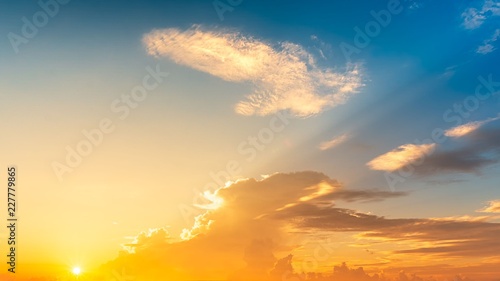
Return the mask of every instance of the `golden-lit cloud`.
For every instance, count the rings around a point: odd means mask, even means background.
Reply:
[[[429,218],[435,221],[457,221],[476,222],[485,222],[491,219],[493,217],[489,216],[473,216],[466,215],[462,216],[453,216],[445,217],[433,218]]]
[[[162,228],[141,233],[133,242],[125,245],[128,251],[107,266],[117,268],[127,266],[132,274],[144,276],[143,269],[148,267],[150,276],[169,277],[173,276],[199,280],[204,279],[227,277],[229,273],[244,269],[247,275],[251,272],[271,271],[275,261],[271,256],[273,250],[293,247],[291,237],[297,234],[290,233],[291,220],[278,219],[275,215],[300,204],[310,204],[331,205],[334,200],[353,201],[362,201],[379,200],[406,195],[405,193],[368,190],[351,191],[344,188],[338,181],[331,179],[323,174],[314,172],[301,172],[286,174],[274,174],[261,180],[252,179],[240,180],[218,190],[214,194],[224,202],[218,208],[208,209],[196,218],[193,226],[182,233],[183,239],[173,237],[166,230]],[[263,242],[267,251],[258,250]],[[172,267],[175,271],[164,270]],[[259,259],[268,260],[260,263]]]
[[[500,200],[494,200],[488,202],[488,206],[485,207],[477,211],[477,212],[488,213],[500,213]]]
[[[473,173],[478,174],[481,168],[498,163],[500,160],[500,124],[492,121],[500,120],[499,116],[493,118],[489,118],[485,120],[471,122],[448,129],[444,133],[447,137],[451,137],[455,145],[449,148],[443,143],[438,146],[436,143],[416,145],[417,144],[406,144],[379,156],[368,162],[367,166],[374,170],[378,170],[390,172],[396,171],[408,165],[415,174],[424,175],[431,175],[450,172],[469,173]]]
[[[449,137],[453,137],[455,138],[464,136],[476,130],[484,124],[484,122],[471,122],[466,124],[455,127],[452,128],[445,131],[445,135]]]
[[[478,129],[482,126],[492,121],[498,120],[498,116],[497,118],[490,118],[486,120],[482,121],[479,121],[471,122],[458,126],[449,129],[444,132],[446,136],[455,138],[462,137],[471,133],[472,132],[476,131]]]
[[[346,133],[339,136],[335,137],[328,141],[323,142],[319,145],[319,149],[322,150],[327,150],[335,147],[343,143],[349,139],[350,137],[350,135]]]
[[[367,163],[370,168],[374,170],[391,171],[395,171],[407,165],[415,162],[420,160],[427,155],[433,152],[436,146],[435,144],[424,144],[420,145],[410,144],[405,144],[391,151],[379,156]]]
[[[151,229],[147,231],[142,232],[137,236],[134,239],[132,243],[124,245],[126,249],[133,253],[142,249],[154,246],[155,245],[165,243],[171,238],[169,232],[164,228],[159,228],[157,229]]]
[[[345,233],[348,240],[328,242],[333,243],[349,242],[351,248],[359,248],[360,243],[375,246],[381,243],[388,243],[399,246],[376,255],[385,260],[391,260],[393,255],[413,258],[433,256],[441,258],[500,258],[500,246],[497,242],[500,224],[488,222],[486,218],[473,217],[425,218],[389,218],[336,206],[337,201],[360,202],[387,199],[406,195],[406,193],[371,190],[347,190],[337,181],[317,172],[299,172],[286,174],[273,174],[260,180],[254,179],[240,180],[219,189],[213,194],[223,202],[216,208],[208,209],[198,217],[192,227],[185,230],[183,239],[174,238],[163,228],[143,232],[125,247],[130,250],[103,267],[108,269],[126,267],[135,280],[166,280],[171,277],[180,280],[202,280],[210,279],[242,281],[256,280],[283,281],[283,276],[294,277],[291,252],[302,253],[301,241],[306,237],[313,237],[319,233],[332,237],[336,233]],[[354,280],[371,280],[372,276],[362,270],[340,265],[330,274],[331,280],[349,281]],[[379,280],[395,280],[385,277]],[[308,254],[296,258],[304,259]]]
[[[288,110],[295,115],[303,117],[313,115],[340,104],[344,103],[363,86],[360,69],[357,65],[348,65],[344,71],[328,68],[322,68],[316,65],[315,57],[300,45],[288,42],[272,43],[257,39],[234,31],[224,30],[209,30],[196,25],[184,30],[173,28],[154,30],[144,35],[143,41],[149,55],[168,58],[176,63],[213,75],[227,81],[252,83],[253,87],[253,93],[248,94],[245,100],[239,102],[235,107],[236,112],[243,115],[267,115],[283,110]]]

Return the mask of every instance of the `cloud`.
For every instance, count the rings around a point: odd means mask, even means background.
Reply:
[[[466,281],[474,280],[462,275],[457,275],[457,272],[461,272],[472,269],[481,272],[488,272],[493,275],[497,272],[495,263],[488,264],[480,267],[471,267],[453,268],[452,266],[444,264],[427,266],[401,267],[391,267],[386,269],[381,272],[369,273],[361,266],[353,267],[344,262],[333,267],[333,271],[328,270],[327,272],[317,273],[312,272],[306,273],[301,273],[300,270],[296,270],[292,261],[295,256],[289,255],[277,261],[274,269],[271,272],[272,281],[294,280],[295,281],[303,280],[340,281],[433,281],[440,280],[434,276],[442,276],[446,274],[454,278],[443,280]],[[407,272],[431,272],[432,276],[419,276],[419,274],[409,273]],[[482,278],[486,274],[480,274]],[[235,281],[241,279],[234,279]],[[384,264],[383,262],[378,264]]]
[[[241,281],[268,280],[269,275],[268,272],[272,269],[277,260],[273,252],[273,242],[270,240],[253,240],[245,249],[244,258],[246,265],[245,267],[236,271],[229,276],[228,281]]]
[[[391,151],[379,156],[367,163],[370,168],[374,170],[391,171],[395,171],[409,164],[414,163],[422,159],[427,155],[433,152],[436,146],[435,144],[423,144],[419,145],[411,144],[405,144]]]
[[[289,220],[274,219],[273,214],[280,213],[297,205],[308,203],[315,204],[332,204],[333,200],[354,201],[366,201],[379,200],[407,195],[403,193],[394,193],[371,190],[348,190],[343,188],[339,182],[317,172],[300,172],[285,174],[275,174],[261,180],[251,179],[241,180],[219,190],[214,194],[224,202],[217,209],[209,210],[197,217],[192,227],[184,231],[184,240],[173,237],[163,228],[140,233],[132,243],[125,245],[128,252],[124,253],[118,258],[110,262],[107,267],[118,268],[127,267],[130,275],[142,277],[146,280],[161,280],[157,277],[178,277],[178,279],[202,280],[220,278],[226,274],[240,270],[247,273],[271,270],[274,263],[273,256],[269,251],[279,248],[290,248],[293,234],[288,230]],[[252,280],[264,280],[258,278]]]
[[[500,15],[500,2],[496,0],[485,0],[482,6],[479,10],[475,8],[469,8],[462,13],[463,24],[466,29],[475,29],[481,26],[489,17],[498,16]]]
[[[415,10],[420,8],[425,5],[424,4],[423,1],[411,0],[406,0],[407,3],[408,1],[408,8],[411,10]]]
[[[487,54],[493,52],[495,50],[494,46],[488,43],[485,43],[485,44],[478,47],[476,51],[479,54]]]
[[[445,131],[445,136],[456,138],[462,137],[470,133],[475,131],[484,125],[490,122],[495,121],[499,119],[499,117],[495,117],[497,118],[490,118],[486,120],[480,121],[471,122],[458,126],[449,129]]]
[[[496,117],[481,121],[477,121],[454,127],[445,131],[445,135],[457,140],[448,149],[446,145],[428,144],[421,145],[409,144],[403,145],[394,150],[379,156],[367,163],[371,169],[389,172],[394,172],[404,168],[408,168],[414,173],[421,175],[427,175],[440,174],[448,172],[471,173],[479,173],[481,168],[498,163],[500,159],[500,124],[497,124],[500,117]]]
[[[333,206],[320,206],[309,203],[304,203],[275,214],[275,218],[282,220],[288,220],[293,221],[298,229],[307,229],[312,233],[316,231],[349,232],[355,232],[359,238],[372,239],[394,243],[399,241],[402,245],[406,244],[408,248],[395,251],[397,253],[430,254],[449,257],[476,257],[499,256],[500,246],[497,239],[498,231],[500,231],[500,224],[473,220],[469,221],[450,219],[391,219],[370,214],[366,214],[343,208],[337,208]]]
[[[350,137],[350,135],[346,133],[346,134],[341,135],[330,140],[321,143],[318,148],[321,150],[327,150],[335,147],[343,143],[349,139]]]
[[[340,200],[348,202],[369,202],[385,200],[386,199],[400,197],[408,194],[404,192],[394,192],[374,190],[350,190],[342,189],[322,196],[317,198],[317,201],[322,202],[320,201],[327,202],[331,202],[334,200]]]
[[[455,147],[448,149],[441,147],[434,153],[426,158],[423,164],[416,167],[416,173],[425,175],[436,174],[447,172],[474,173],[478,174],[482,168],[498,163],[500,160],[500,128],[498,124],[492,123],[493,126],[475,129],[465,135],[467,138],[457,143]]]
[[[243,115],[267,115],[284,110],[288,110],[296,116],[304,117],[317,114],[327,109],[344,103],[363,86],[360,69],[357,65],[348,65],[345,71],[341,71],[330,68],[321,68],[316,65],[315,57],[300,45],[288,42],[273,44],[244,35],[238,32],[225,30],[208,30],[196,25],[186,30],[171,28],[152,31],[144,35],[143,41],[149,55],[168,58],[176,63],[201,71],[230,82],[241,82],[250,83],[253,87],[253,93],[247,95],[245,99],[236,104],[235,111]]]
[[[407,195],[403,192],[395,193],[373,190],[347,190],[337,181],[317,172],[299,172],[283,174],[279,173],[260,180],[252,179],[241,180],[220,189],[214,194],[224,202],[217,209],[209,210],[197,217],[193,227],[187,230],[185,240],[175,239],[164,229],[151,230],[140,234],[133,243],[126,246],[134,250],[122,253],[119,257],[104,266],[104,270],[111,268],[127,268],[127,273],[138,280],[206,280],[210,279],[249,280],[283,280],[283,274],[289,271],[288,277],[298,276],[293,272],[291,252],[301,253],[300,260],[315,254],[305,252],[304,240],[321,234],[331,238],[336,233],[342,233],[344,238],[350,236],[347,241],[328,240],[328,243],[353,243],[379,247],[385,243],[399,246],[377,254],[384,260],[391,260],[393,255],[413,258],[433,256],[461,258],[482,257],[500,258],[500,247],[497,236],[500,229],[500,224],[487,222],[474,217],[446,218],[437,219],[427,218],[390,218],[359,212],[351,209],[336,207],[335,201],[359,202],[385,199]],[[354,279],[355,271],[362,273],[359,269],[350,269],[343,265],[335,268],[331,280],[366,280]],[[364,273],[358,276],[370,277]]]
[[[492,52],[497,49],[491,44],[499,39],[497,38],[500,38],[500,29],[496,29],[494,33],[491,38],[488,39],[483,42],[483,45],[481,45],[477,48],[476,52],[480,54],[487,54]]]
[[[484,207],[484,208],[477,211],[477,212],[488,213],[500,213],[500,200],[494,200],[488,202],[488,206]]]
[[[208,210],[197,218],[192,228],[188,229],[189,238],[185,240],[175,239],[163,228],[143,232],[125,248],[133,251],[122,252],[119,257],[104,265],[102,270],[111,273],[112,269],[126,268],[127,275],[138,281],[147,280],[230,280],[247,281],[254,280],[275,281],[282,280],[285,274],[291,280],[308,280],[293,269],[291,252],[296,251],[299,260],[313,256],[317,252],[304,253],[305,240],[321,234],[331,238],[336,233],[348,234],[360,244],[377,247],[386,243],[389,248],[382,253],[375,253],[384,261],[396,260],[404,255],[406,259],[435,256],[439,258],[463,258],[467,260],[473,257],[483,258],[496,257],[500,250],[498,239],[500,224],[487,222],[473,217],[429,219],[421,218],[388,218],[335,206],[335,201],[359,202],[385,199],[407,195],[400,192],[388,192],[373,190],[347,190],[337,181],[317,172],[298,172],[285,174],[279,173],[260,180],[252,179],[241,180],[218,190],[214,195],[222,199],[224,203],[216,209]],[[323,280],[395,280],[382,276],[369,275],[361,268],[351,269],[344,264],[334,267],[334,272]],[[407,275],[400,275],[400,280],[409,280]],[[345,246],[356,248],[350,240]],[[482,267],[468,272],[481,272]],[[343,243],[332,239],[328,243]],[[386,269],[396,268],[396,263]],[[395,249],[388,245],[399,245]]]
[[[459,66],[457,65],[454,65],[447,67],[441,75],[441,77],[443,77],[447,79],[453,76],[456,72]]]

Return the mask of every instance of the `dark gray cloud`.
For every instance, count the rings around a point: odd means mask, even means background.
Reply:
[[[324,201],[333,200],[340,200],[348,202],[353,202],[357,201],[362,202],[368,202],[385,200],[386,199],[399,197],[408,195],[408,192],[395,192],[375,190],[350,190],[344,189],[320,197],[316,200],[326,200]]]
[[[482,168],[500,163],[500,122],[495,122],[490,125],[486,126],[468,134],[451,144],[452,148],[447,148],[439,145],[434,153],[426,157],[422,165],[415,165],[415,172],[420,175],[428,175],[453,172],[464,173],[469,173],[480,174]]]
[[[500,230],[500,224],[481,221],[448,219],[389,219],[382,216],[361,213],[351,210],[332,206],[322,207],[308,203],[304,203],[283,210],[274,214],[273,218],[280,220],[292,221],[299,229],[308,229],[312,232],[317,231],[350,232],[362,232],[361,237],[390,239],[413,242],[433,242],[433,247],[417,247],[398,251],[397,253],[409,253],[432,254],[447,256],[468,256],[475,257],[498,256],[500,252],[500,241],[498,237]]]

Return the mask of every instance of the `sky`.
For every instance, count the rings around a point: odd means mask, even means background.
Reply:
[[[0,229],[0,251],[4,259],[0,280],[356,280],[407,280],[500,281],[500,191],[498,187],[500,166],[500,0],[449,1],[412,0],[294,1],[203,0],[195,1],[41,0],[37,1],[0,1],[0,146],[1,180],[6,187],[9,180],[8,168],[15,167],[16,230],[13,235],[7,227]],[[9,226],[6,191],[1,197],[2,219]],[[15,235],[15,264],[8,264],[12,250],[8,238]]]

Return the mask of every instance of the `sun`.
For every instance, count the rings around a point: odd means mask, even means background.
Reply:
[[[78,276],[79,275],[81,274],[81,268],[79,267],[73,267],[72,272],[73,274]]]

